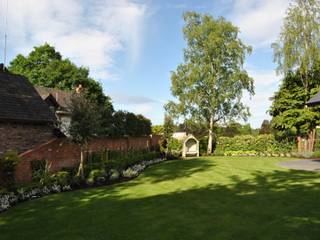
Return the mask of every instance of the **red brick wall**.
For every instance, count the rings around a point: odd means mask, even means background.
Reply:
[[[21,123],[6,123],[0,122],[0,156],[5,152],[9,150],[14,150],[20,153],[35,147],[40,144],[48,141],[53,138],[53,130],[52,126],[46,125],[33,124]]]
[[[32,175],[31,165],[31,161],[38,160],[47,160],[51,163],[50,171],[53,172],[59,171],[62,167],[71,167],[79,165],[80,153],[80,147],[70,142],[64,138],[60,138],[58,139],[54,139],[29,151],[25,152],[21,155],[23,159],[21,163],[17,166],[15,174],[16,180],[18,182],[27,182],[31,181]],[[152,137],[126,138],[116,139],[95,139],[90,142],[88,147],[89,151],[96,152],[101,151],[105,149],[116,150],[141,149],[149,149],[152,147],[157,147],[160,136],[154,136]]]

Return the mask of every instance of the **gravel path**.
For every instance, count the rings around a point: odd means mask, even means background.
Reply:
[[[320,160],[296,160],[294,161],[280,162],[279,165],[286,168],[298,170],[316,171],[320,171]]]

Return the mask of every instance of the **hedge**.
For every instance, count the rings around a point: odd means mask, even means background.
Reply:
[[[294,148],[295,144],[292,142],[280,142],[275,139],[273,135],[260,135],[256,136],[248,135],[240,135],[242,136],[228,137],[219,137],[217,142],[217,146],[215,152],[216,155],[264,155],[268,156],[277,155],[284,155],[292,152]]]

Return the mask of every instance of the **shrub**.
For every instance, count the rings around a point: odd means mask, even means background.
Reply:
[[[115,180],[119,179],[120,175],[119,171],[115,169],[111,169],[110,171],[110,175],[109,179],[111,180]]]
[[[39,182],[42,186],[46,186],[51,184],[52,183],[52,179],[50,174],[49,171],[51,166],[50,163],[46,160],[37,160],[31,162],[32,172],[32,178],[34,181]]]
[[[92,169],[88,177],[87,182],[87,183],[91,185],[94,184],[104,183],[106,180],[107,175],[105,171],[100,169],[94,169],[93,171]]]
[[[318,151],[320,150],[316,151],[313,153],[313,157],[316,158],[320,158],[320,151]]]
[[[168,148],[169,152],[173,151],[174,152],[182,152],[182,148],[183,146],[182,142],[177,139],[173,138],[170,138],[168,142]]]
[[[56,173],[51,176],[52,182],[56,184],[58,184],[62,186],[65,186],[69,184],[70,182],[70,177],[69,172],[65,171],[60,171]]]
[[[292,152],[294,146],[294,142],[288,142],[284,141],[280,142],[275,139],[273,135],[260,135],[256,136],[246,135],[230,137],[219,137],[216,151],[217,153],[227,155],[225,154],[232,155],[260,155],[263,153],[271,156],[277,154],[283,154]]]
[[[19,163],[21,161],[21,157],[14,151],[7,151],[0,159],[0,167],[2,171],[3,175],[3,179],[6,185],[10,185],[14,183],[15,178],[14,177],[14,172],[16,167]]]

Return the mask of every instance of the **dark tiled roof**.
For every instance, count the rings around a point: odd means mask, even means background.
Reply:
[[[319,105],[320,103],[320,92],[319,92],[307,102],[307,105],[310,106]]]
[[[8,72],[3,72],[0,68],[0,120],[11,121],[39,122],[51,122],[55,120],[54,114],[50,110],[48,106],[41,98],[30,82],[24,77],[19,75],[12,74]]]
[[[73,94],[71,91],[67,91],[56,89],[39,86],[35,86],[35,88],[44,101],[45,100],[51,95],[56,101],[62,109],[68,109],[70,105],[71,101],[71,98]]]

